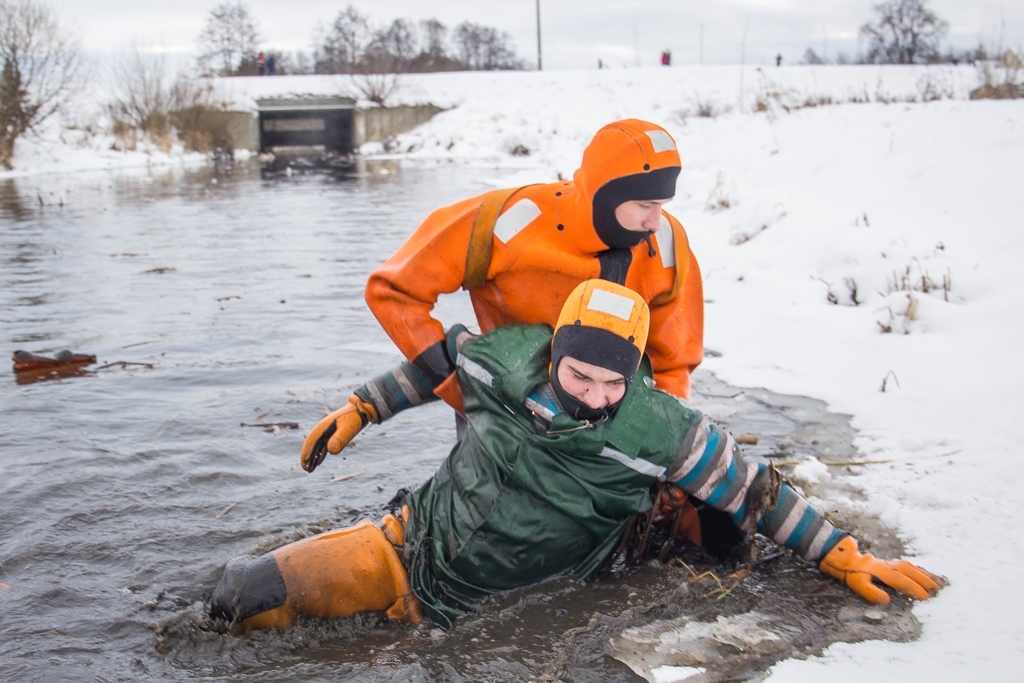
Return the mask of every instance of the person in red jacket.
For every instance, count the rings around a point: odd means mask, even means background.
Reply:
[[[657,387],[680,398],[689,399],[691,373],[703,356],[703,294],[700,270],[680,223],[662,208],[674,195],[681,164],[675,141],[660,125],[630,118],[601,127],[587,147],[572,180],[490,192],[436,210],[368,280],[365,295],[367,305],[409,362],[359,387],[344,406],[321,420],[308,435],[302,450],[302,467],[311,472],[328,453],[338,453],[369,422],[377,423],[406,408],[439,397],[461,412],[461,396],[453,364],[445,348],[444,327],[431,313],[439,296],[467,288],[482,334],[504,323],[554,324],[565,299],[578,284],[593,277],[608,280],[633,289],[650,306],[651,333],[647,348]]]

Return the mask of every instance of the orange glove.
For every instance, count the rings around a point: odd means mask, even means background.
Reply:
[[[935,595],[941,587],[936,579],[915,565],[905,560],[893,561],[880,560],[869,554],[860,554],[857,541],[852,537],[848,536],[841,541],[824,557],[819,566],[821,571],[842,581],[850,588],[871,603],[890,603],[889,594],[873,583],[877,580],[911,597],[922,600],[927,599]]]
[[[307,435],[301,450],[301,467],[308,472],[312,472],[321,464],[328,453],[337,454],[370,422],[379,422],[378,411],[374,405],[353,394],[348,399],[346,405],[322,419]]]

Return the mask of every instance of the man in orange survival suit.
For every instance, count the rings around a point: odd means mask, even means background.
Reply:
[[[636,291],[650,307],[651,334],[647,349],[658,388],[682,398],[689,398],[691,371],[701,362],[703,350],[703,295],[700,271],[681,224],[661,207],[673,197],[681,163],[674,139],[654,123],[631,119],[612,123],[600,129],[585,150],[573,180],[491,192],[434,211],[395,254],[370,276],[365,293],[367,304],[402,353],[411,360],[355,390],[345,406],[320,421],[307,436],[301,455],[303,468],[312,472],[328,453],[338,453],[369,422],[379,423],[401,410],[440,397],[461,412],[461,395],[452,362],[445,350],[443,325],[430,314],[440,295],[468,288],[481,333],[507,323],[555,323],[563,302],[577,284],[595,277],[615,282]],[[493,226],[493,236],[479,228]]]

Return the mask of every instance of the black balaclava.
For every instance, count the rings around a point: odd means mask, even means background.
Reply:
[[[615,209],[624,202],[631,201],[656,200],[670,199],[674,196],[677,178],[681,170],[679,166],[671,166],[643,173],[620,177],[607,182],[594,194],[592,211],[594,227],[600,239],[609,247],[615,249],[630,249],[649,237],[651,233],[630,231],[623,227],[615,217]]]
[[[578,420],[599,421],[613,415],[620,402],[595,410],[569,394],[559,382],[557,370],[562,359],[566,356],[622,374],[626,381],[627,390],[635,376],[640,362],[640,351],[631,342],[605,329],[580,325],[578,321],[575,325],[559,327],[552,340],[550,381],[559,403],[565,411]]]

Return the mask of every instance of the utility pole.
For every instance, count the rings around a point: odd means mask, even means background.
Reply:
[[[540,0],[536,0],[536,15],[537,37],[537,55],[538,71],[542,71],[542,60],[541,37],[540,3]]]

